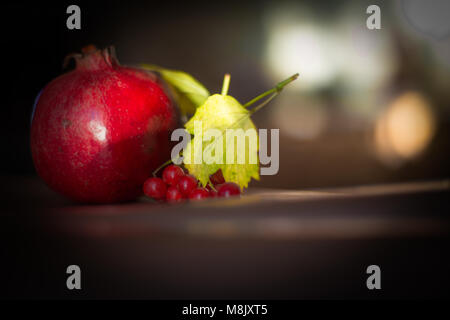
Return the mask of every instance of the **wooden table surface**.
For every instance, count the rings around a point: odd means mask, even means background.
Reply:
[[[280,190],[250,189],[241,199],[217,199],[175,205],[159,204],[143,198],[136,202],[114,205],[81,205],[72,203],[52,192],[37,177],[3,177],[2,193],[4,197],[1,257],[3,273],[7,275],[2,296],[10,298],[199,298],[207,299],[220,298],[282,298],[286,299],[309,298],[375,298],[444,297],[450,284],[448,255],[449,243],[449,180],[443,180],[317,190]],[[82,271],[82,290],[76,292],[65,289],[66,267],[71,264],[78,264]],[[372,264],[379,265],[382,271],[382,290],[373,292],[366,288],[366,267]]]

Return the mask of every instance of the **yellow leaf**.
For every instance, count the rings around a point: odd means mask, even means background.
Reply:
[[[196,111],[194,115],[185,125],[186,130],[194,136],[183,153],[183,161],[190,174],[194,175],[204,186],[208,183],[210,175],[214,174],[217,170],[221,169],[225,179],[228,182],[234,182],[242,188],[246,188],[252,178],[259,180],[259,166],[258,153],[259,143],[256,128],[251,120],[249,111],[242,106],[237,100],[230,96],[216,94],[209,97]],[[202,157],[206,154],[215,154],[222,151],[220,157],[223,163],[206,163]],[[215,130],[218,134],[210,140],[204,141],[205,133],[209,130]],[[195,163],[195,157],[202,158],[201,163]],[[199,135],[199,123],[203,134]],[[238,137],[236,140],[232,134],[235,133]]]
[[[197,80],[188,73],[181,71],[167,69],[153,65],[143,64],[142,67],[147,70],[158,72],[166,82],[180,109],[183,116],[194,114],[197,107],[198,107],[204,103],[210,94],[206,88]]]

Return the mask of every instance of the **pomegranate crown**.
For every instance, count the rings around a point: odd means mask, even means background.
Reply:
[[[120,65],[116,57],[115,50],[114,46],[109,46],[103,49],[98,49],[93,45],[91,44],[86,46],[81,49],[81,53],[72,53],[66,56],[63,63],[63,70],[67,67],[72,58],[76,63],[76,69],[80,71],[85,70],[89,70],[89,71],[102,69],[110,67],[109,68]]]

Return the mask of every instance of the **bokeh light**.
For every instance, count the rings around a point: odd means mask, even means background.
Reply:
[[[423,152],[430,142],[435,132],[435,119],[429,102],[420,92],[409,91],[401,94],[394,99],[385,111],[381,114],[376,123],[374,136],[377,153],[380,159],[384,163],[391,166],[397,166],[401,164],[406,160],[414,158]]]
[[[330,84],[336,76],[337,68],[333,54],[334,50],[333,45],[333,40],[327,31],[314,22],[314,16],[308,12],[307,8],[297,5],[291,4],[284,6],[278,6],[274,8],[269,8],[270,15],[266,17],[267,40],[267,47],[265,55],[266,64],[269,72],[273,78],[284,78],[289,75],[296,72],[300,72],[303,81],[295,83],[296,86],[304,90],[313,90]]]
[[[298,89],[306,91],[313,91],[332,86],[338,81],[341,86],[352,91],[369,88],[372,90],[388,81],[396,70],[397,62],[391,33],[380,31],[374,32],[366,28],[355,9],[354,5],[348,5],[331,20],[326,23],[319,16],[311,14],[307,9],[299,5],[291,4],[268,9],[269,13],[266,18],[267,34],[266,65],[271,76],[277,79],[285,77],[294,72],[300,72],[302,81],[296,83]]]
[[[336,25],[335,30],[330,30],[338,40],[333,52],[339,62],[340,85],[345,87],[354,92],[362,90],[372,90],[377,89],[386,84],[396,71],[398,63],[394,45],[394,41],[391,33],[381,30],[374,31],[368,29],[363,25],[361,25],[362,19],[358,18],[358,12],[351,6],[347,6]],[[385,21],[383,26],[387,27],[387,22]]]

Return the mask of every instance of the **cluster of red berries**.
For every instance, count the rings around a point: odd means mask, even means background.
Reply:
[[[234,183],[225,181],[221,170],[210,176],[211,187],[208,183],[207,189],[199,186],[199,181],[193,176],[185,173],[181,167],[174,165],[169,165],[163,170],[162,179],[157,177],[152,177],[146,180],[143,185],[143,190],[145,195],[156,200],[165,200],[169,202],[179,202],[186,199],[195,200],[199,200],[207,198],[220,197],[228,197],[238,195],[240,195],[240,189],[238,185]]]

